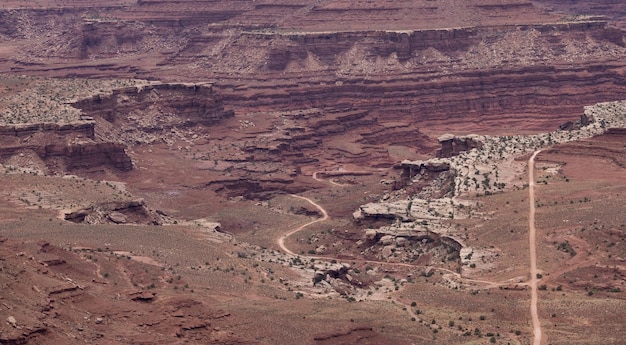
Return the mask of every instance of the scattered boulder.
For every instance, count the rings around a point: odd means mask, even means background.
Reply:
[[[380,238],[379,243],[380,244],[384,246],[392,245],[394,243],[395,237],[391,235],[385,235]]]
[[[154,301],[156,298],[156,293],[152,292],[142,291],[138,291],[140,292],[135,292],[130,294],[131,299],[132,301],[143,302],[149,302],[147,303]]]
[[[315,249],[315,253],[318,254],[323,254],[326,250],[327,249],[325,245],[321,245]]]
[[[367,229],[365,232],[365,236],[366,240],[371,241],[375,241],[377,236],[378,232],[376,229]]]
[[[395,239],[395,243],[397,247],[403,247],[407,245],[408,241],[405,237],[398,237]]]
[[[389,245],[382,248],[381,255],[383,259],[389,258],[393,256],[395,249],[395,245]]]
[[[117,224],[125,224],[127,221],[127,217],[122,213],[115,211],[108,214],[108,219],[114,223]]]
[[[363,283],[356,277],[352,274],[356,274],[355,271],[351,271],[349,265],[341,264],[336,264],[329,268],[316,267],[316,271],[318,271],[313,278],[313,285],[327,285],[333,288],[337,292],[343,295],[350,293],[353,289],[353,286],[363,287]]]
[[[107,202],[95,204],[69,212],[64,214],[64,219],[76,223],[101,224],[111,223],[116,224],[126,224],[130,223],[137,224],[141,224],[160,225],[167,221],[166,217],[154,211],[148,209],[143,199],[135,199],[131,200]]]

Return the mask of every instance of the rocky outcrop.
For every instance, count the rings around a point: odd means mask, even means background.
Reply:
[[[158,212],[154,212],[148,209],[143,199],[135,200],[103,203],[72,211],[64,215],[64,219],[76,223],[101,224],[111,223],[116,224],[144,224],[159,225],[163,223],[164,217]]]
[[[0,143],[5,144],[15,143],[17,139],[23,140],[36,134],[44,132],[51,135],[59,137],[84,138],[93,139],[95,133],[94,129],[95,123],[92,121],[83,121],[65,124],[45,123],[37,123],[18,125],[4,125],[0,126]]]
[[[405,160],[393,166],[396,169],[401,169],[400,178],[394,181],[394,190],[404,189],[410,195],[420,198],[439,198],[452,196],[451,193],[454,182],[454,177],[456,174],[456,169],[452,168],[450,160],[446,158],[435,158],[425,161],[415,161]]]
[[[125,152],[125,146],[120,144],[104,142],[106,143],[86,143],[66,146],[62,145],[46,145],[43,149],[42,159],[47,160],[58,158],[64,162],[64,167],[65,171],[92,170],[96,168],[109,167],[119,171],[130,171],[133,167],[131,159]]]
[[[402,170],[401,175],[401,179],[410,179],[419,174],[430,173],[437,173],[447,171],[451,169],[450,161],[446,159],[431,159],[426,161],[415,161],[405,160],[395,167]]]
[[[332,287],[337,292],[342,295],[348,295],[353,292],[354,292],[355,288],[364,288],[367,284],[356,277],[355,271],[350,268],[350,265],[346,264],[331,264],[329,268],[327,263],[323,265],[315,265],[314,268],[316,273],[313,278],[313,285],[324,285]]]
[[[534,3],[544,9],[561,13],[566,13],[570,15],[577,15],[583,13],[590,17],[596,17],[604,19],[609,19],[619,27],[622,28],[626,28],[626,21],[623,20],[626,18],[626,3],[619,1],[590,0],[584,1],[555,0],[535,0]]]
[[[216,179],[211,181],[201,188],[211,187],[219,194],[228,197],[233,197],[242,196],[247,199],[258,200],[267,200],[273,197],[278,193],[299,193],[304,191],[308,188],[302,185],[295,184],[294,179],[287,176],[275,176],[269,177],[265,176],[251,177]]]
[[[24,126],[24,133],[19,129],[11,128],[10,134],[4,136],[5,142],[0,148],[0,163],[4,163],[13,157],[23,156],[25,152],[32,152],[42,160],[45,165],[45,170],[50,173],[64,173],[68,172],[101,170],[107,168],[122,172],[133,170],[131,158],[126,154],[124,145],[107,142],[95,142],[91,140],[85,140],[84,132],[92,133],[94,124],[80,126],[75,132],[73,127],[66,126],[62,132],[57,130],[55,125],[52,130],[47,130],[48,125],[42,125],[32,125]],[[6,140],[10,138],[15,139],[23,136],[23,140]]]
[[[0,128],[0,162],[26,151],[35,152],[44,162],[50,172],[57,173],[101,170],[108,168],[121,172],[130,171],[133,167],[131,159],[125,152],[126,145],[147,141],[164,140],[176,135],[176,131],[164,135],[163,130],[169,130],[175,127],[210,126],[225,118],[233,116],[233,112],[224,110],[221,102],[210,85],[173,83],[171,84],[156,84],[140,87],[128,87],[114,90],[109,94],[102,94],[78,101],[72,105],[82,110],[81,121],[67,124],[37,123],[18,125],[6,125]]]
[[[427,224],[413,223],[415,224],[401,224],[397,226],[375,229],[369,229],[365,230],[365,239],[371,243],[383,246],[393,245],[399,247],[403,247],[408,245],[407,241],[420,242],[424,242],[441,241],[455,250],[460,251],[464,246],[461,240],[449,235],[444,235],[443,226],[434,226]],[[430,232],[429,228],[435,230]]]
[[[370,219],[390,219],[405,221],[424,221],[435,220],[445,218],[452,218],[454,208],[452,199],[446,198],[427,200],[415,198],[407,200],[402,200],[387,202],[378,202],[361,205],[358,210],[353,213],[353,218],[358,221]]]
[[[464,247],[463,242],[454,236],[449,234],[447,226],[437,221],[428,222],[410,222],[396,223],[389,226],[365,230],[362,245],[365,249],[362,254],[373,255],[380,260],[398,262],[412,262],[422,257],[421,265],[427,264],[435,257],[443,258],[447,261],[458,261],[459,253]]]
[[[201,126],[213,126],[221,121],[234,115],[233,111],[224,110],[221,99],[214,91],[211,85],[199,84],[171,83],[159,83],[138,87],[128,87],[114,90],[109,94],[103,94],[79,101],[72,105],[82,110],[84,115],[94,119],[97,124],[97,131],[96,135],[100,140],[121,143],[131,146],[139,144],[148,144],[156,142],[164,142],[170,146],[176,141],[182,139],[189,143],[192,138],[184,135],[192,129]],[[195,139],[200,135],[195,134]]]
[[[16,330],[8,332],[5,334],[0,335],[0,343],[2,344],[13,345],[28,344],[31,340],[35,339],[39,336],[41,337],[45,337],[45,335],[48,331],[48,328],[42,325],[39,325],[35,327],[29,327],[23,330],[19,330],[23,328],[16,325],[12,327]],[[7,320],[7,324],[11,322]]]
[[[140,130],[151,132],[178,127],[187,127],[195,125],[201,125],[210,126],[225,118],[233,116],[233,112],[224,110],[220,99],[210,85],[198,84],[164,83],[138,87],[130,87],[113,90],[110,95],[99,95],[74,103],[73,106],[80,109],[84,114],[96,118],[101,118],[114,125],[130,122],[134,122]],[[134,119],[132,115],[139,114],[143,115],[141,119]]]
[[[560,125],[559,128],[561,130],[570,131],[580,129],[588,125],[592,122],[595,121],[591,118],[585,114],[582,114],[579,119],[578,121],[568,121]]]
[[[370,340],[373,339],[380,340],[376,338],[382,338],[379,334],[374,331],[373,327],[369,326],[361,326],[357,327],[354,327],[346,331],[330,333],[328,334],[321,334],[314,336],[313,340],[317,343],[342,343],[351,342],[355,339],[359,340],[362,339],[366,339]]]
[[[438,157],[450,157],[455,155],[461,152],[467,151],[481,146],[482,144],[477,138],[477,136],[456,136],[452,134],[444,134],[438,138],[441,148],[438,152]]]
[[[74,42],[79,58],[84,59],[91,57],[97,56],[101,58],[117,56],[120,52],[128,51],[137,52],[137,48],[146,36],[142,30],[146,26],[138,22],[132,22],[120,23],[112,26],[110,22],[94,20],[82,23],[81,28],[81,33]]]

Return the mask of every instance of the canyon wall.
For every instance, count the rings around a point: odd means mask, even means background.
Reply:
[[[609,19],[615,25],[622,28],[626,28],[626,3],[620,0],[534,0],[533,3],[540,8],[544,9],[551,12],[561,13],[565,13],[569,15],[576,15],[585,14],[588,16],[596,16]]]
[[[53,9],[0,9],[0,15],[8,20],[0,25],[0,37],[23,49],[23,53],[0,54],[0,68],[15,73],[92,77],[114,76],[177,81],[140,89],[130,88],[78,102],[76,106],[95,119],[98,139],[110,138],[129,145],[156,140],[156,135],[165,129],[202,125],[211,126],[236,115],[257,122],[272,122],[274,128],[258,129],[255,136],[273,134],[273,143],[255,142],[247,145],[246,152],[274,161],[288,157],[301,165],[318,161],[310,151],[328,148],[325,142],[348,140],[352,146],[337,148],[331,155],[354,162],[388,165],[383,145],[404,145],[424,154],[436,154],[438,136],[444,133],[462,134],[477,133],[507,134],[552,130],[564,123],[578,119],[584,105],[626,98],[623,67],[626,48],[623,31],[607,18],[596,16],[576,17],[539,9],[532,1],[521,0],[456,2],[452,7],[430,1],[390,1],[380,5],[362,1],[312,3],[304,1],[189,1],[143,0],[125,7],[116,2],[108,6],[70,1]],[[290,119],[293,123],[283,126],[269,114],[314,109],[318,115]],[[214,87],[194,83],[200,80],[210,81]]]
[[[501,25],[494,27],[458,27],[422,30],[372,31],[346,31],[311,33],[304,32],[292,33],[269,32],[265,31],[244,33],[243,39],[249,39],[247,43],[258,41],[259,47],[264,41],[272,40],[281,44],[275,44],[269,49],[268,69],[272,71],[284,71],[290,63],[303,63],[311,54],[327,65],[330,70],[346,68],[347,63],[353,63],[357,61],[346,61],[348,51],[352,49],[361,50],[365,59],[388,58],[393,55],[394,61],[386,61],[388,65],[412,62],[410,68],[413,73],[425,69],[438,68],[430,65],[428,61],[419,61],[428,50],[436,52],[442,57],[457,58],[457,68],[468,62],[463,60],[468,51],[488,39],[497,45],[505,37],[515,36],[522,37],[526,33],[532,33],[537,41],[546,41],[552,43],[543,48],[550,54],[567,53],[564,49],[568,39],[575,37],[589,36],[600,42],[607,42],[624,47],[623,36],[620,30],[608,26],[606,21],[593,21],[565,22],[538,24]],[[540,55],[534,56],[528,54],[524,58],[539,61],[553,57]],[[521,57],[524,51],[516,52],[508,52],[513,59]],[[484,56],[484,64],[489,66],[488,56]],[[515,61],[507,61],[506,65],[515,64]]]
[[[366,111],[379,122],[411,121],[423,128],[431,127],[435,137],[451,126],[459,126],[459,132],[488,131],[505,128],[528,131],[551,129],[578,116],[585,104],[626,98],[622,66],[626,51],[623,32],[606,19],[598,16],[576,18],[538,9],[533,2],[520,0],[458,2],[453,9],[430,1],[396,2],[374,5],[362,1],[312,3],[303,1],[257,2],[184,1],[146,0],[124,7],[117,3],[106,6],[69,1],[60,8],[40,9],[17,8],[1,10],[0,35],[23,48],[23,53],[5,56],[0,53],[0,66],[15,73],[30,73],[63,76],[101,77],[107,75],[193,82],[206,79],[214,82],[227,107],[241,113],[260,108],[284,109],[335,108],[338,104],[351,106],[350,111]],[[202,108],[204,104],[195,104],[188,108]],[[105,103],[113,100],[91,100]]]
[[[5,164],[10,164],[10,160],[27,155],[31,152],[37,155],[44,165],[37,167],[47,173],[64,173],[80,171],[91,171],[102,170],[106,168],[110,168],[116,171],[130,171],[133,167],[130,157],[126,154],[124,145],[112,143],[103,143],[85,142],[69,145],[62,141],[55,144],[42,145],[34,144],[28,144],[16,146],[7,146],[0,148],[0,163]],[[47,134],[42,131],[41,135],[45,136]]]
[[[401,120],[410,121],[422,127],[436,128],[439,133],[449,132],[452,127],[461,133],[501,130],[505,129],[533,131],[557,128],[562,123],[578,118],[584,105],[600,101],[626,98],[626,86],[620,66],[607,64],[566,68],[544,67],[531,67],[508,71],[465,73],[454,77],[424,78],[404,76],[389,80],[345,80],[339,85],[286,86],[279,92],[261,88],[244,92],[234,92],[226,88],[222,89],[227,104],[252,109],[259,107],[272,107],[278,109],[293,109],[297,107],[328,107],[336,103],[349,104],[355,109],[369,110],[381,123]]]
[[[267,107],[289,109],[332,106],[336,104],[349,104],[355,109],[370,111],[380,122],[404,120],[413,121],[423,127],[443,128],[457,126],[463,132],[507,128],[530,131],[551,129],[580,115],[583,105],[626,97],[621,58],[626,52],[623,33],[605,22],[595,21],[422,30],[392,31],[355,31],[312,33],[245,32],[235,40],[208,34],[201,50],[197,40],[169,59],[168,63],[182,63],[193,57],[211,61],[223,81],[217,85],[227,104],[244,110]],[[228,46],[240,56],[256,55],[257,59],[215,59],[211,46]],[[235,82],[224,76],[236,70],[255,77]],[[230,55],[226,47],[221,54]]]
[[[61,173],[79,171],[94,171],[108,169],[119,172],[125,172],[133,169],[133,163],[125,151],[128,144],[133,144],[136,140],[132,133],[139,135],[154,132],[154,138],[160,138],[163,130],[197,125],[210,126],[225,118],[233,116],[233,112],[224,110],[220,99],[215,93],[210,85],[177,83],[171,84],[158,83],[139,87],[125,87],[75,102],[73,106],[81,109],[81,116],[84,120],[66,124],[42,123],[33,123],[21,125],[7,125],[0,127],[0,159],[3,163],[11,161],[28,153],[34,153],[44,163],[46,171]]]
[[[158,130],[167,129],[173,126],[184,127],[198,124],[210,126],[227,117],[233,116],[233,112],[224,110],[221,100],[210,85],[173,83],[155,84],[139,87],[130,87],[113,90],[110,95],[97,95],[91,98],[82,100],[72,104],[76,108],[81,109],[83,113],[89,116],[102,118],[113,124],[119,121],[128,121],[129,115],[139,112],[144,112],[149,108],[156,108],[151,111],[172,116],[171,123],[164,123],[164,117],[155,118],[154,122],[144,121],[142,128],[146,130]],[[143,114],[146,119],[151,114]]]
[[[85,138],[93,139],[95,134],[94,127],[94,123],[90,121],[85,121],[66,124],[42,123],[38,123],[19,125],[0,125],[0,144],[9,145],[23,139],[41,132],[46,132],[56,136],[62,137]]]
[[[97,168],[109,167],[119,171],[130,171],[133,167],[130,157],[126,154],[124,145],[106,142],[104,143],[84,143],[77,145],[49,145],[44,147],[43,150],[39,149],[41,158],[45,160],[59,158],[65,162],[65,171],[90,170]]]

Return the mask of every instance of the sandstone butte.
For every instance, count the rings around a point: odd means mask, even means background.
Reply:
[[[321,1],[116,0],[4,0],[0,8],[0,344],[184,344],[466,344],[623,344],[626,286],[624,218],[626,162],[625,126],[626,5],[618,1],[513,0]]]

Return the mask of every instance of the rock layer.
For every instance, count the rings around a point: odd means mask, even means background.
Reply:
[[[43,73],[61,76],[95,76],[112,75],[195,81],[202,78],[215,81],[227,107],[241,113],[260,108],[283,109],[331,108],[341,104],[350,106],[352,111],[366,111],[380,123],[402,120],[420,124],[420,128],[440,134],[453,125],[461,132],[481,131],[523,130],[546,130],[570,120],[584,105],[626,97],[621,68],[625,51],[622,31],[597,16],[577,20],[538,10],[531,1],[511,0],[495,4],[491,1],[395,2],[374,5],[359,1],[312,4],[301,1],[262,3],[210,1],[211,11],[206,10],[207,1],[161,1],[153,0],[122,7],[117,3],[93,10],[96,5],[72,1],[53,9],[16,9],[11,2],[4,4],[2,32],[6,40],[23,49],[27,54],[0,53],[0,67],[15,73]]]
[[[113,90],[111,95],[99,95],[74,103],[73,106],[82,110],[84,114],[94,117],[98,116],[113,124],[126,118],[131,114],[146,110],[151,107],[162,114],[171,115],[171,118],[158,117],[149,123],[145,118],[139,129],[146,131],[158,131],[172,128],[173,126],[186,127],[199,124],[209,126],[214,124],[223,118],[234,115],[232,111],[224,111],[220,100],[215,94],[210,85],[194,84],[166,83],[164,84],[155,84],[139,87],[131,87]],[[143,116],[153,115],[142,112]]]
[[[17,155],[22,155],[26,152],[33,152],[45,163],[47,172],[60,173],[78,171],[92,171],[107,168],[122,172],[133,170],[133,164],[126,152],[127,145],[147,140],[167,139],[168,135],[162,135],[163,131],[175,131],[175,129],[196,126],[211,126],[223,119],[232,116],[233,112],[224,110],[220,99],[215,95],[211,86],[198,84],[154,84],[141,87],[130,87],[112,90],[110,94],[103,94],[75,102],[73,105],[81,110],[83,120],[65,124],[43,123],[35,123],[20,125],[7,125],[0,127],[0,159],[4,162]]]

